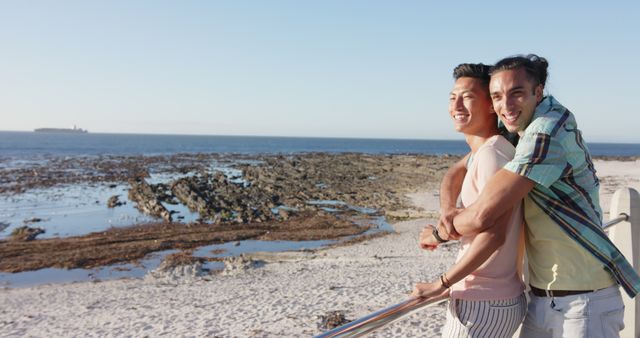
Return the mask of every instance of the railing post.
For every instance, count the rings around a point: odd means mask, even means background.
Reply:
[[[628,221],[623,221],[614,226],[609,229],[609,237],[633,266],[636,271],[640,273],[640,195],[634,188],[623,188],[617,190],[614,194],[612,198],[610,210],[610,217],[614,218],[623,213],[629,216]],[[631,300],[623,291],[623,298],[625,306],[624,320],[625,324],[625,328],[621,333],[621,338],[636,338],[640,337],[640,295]]]

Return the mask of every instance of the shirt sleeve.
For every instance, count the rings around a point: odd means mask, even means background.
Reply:
[[[520,140],[516,148],[516,153],[514,159],[505,165],[503,168],[519,175],[527,178],[547,188],[560,178],[567,164],[566,159],[565,152],[558,138],[545,133],[526,133]]]

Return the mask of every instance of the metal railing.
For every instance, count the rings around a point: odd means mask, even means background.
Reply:
[[[358,337],[371,332],[407,315],[417,310],[430,306],[438,304],[448,299],[448,297],[444,296],[443,297],[426,299],[413,297],[400,303],[388,307],[370,314],[366,316],[316,336],[313,338],[331,338],[338,337],[342,338],[351,337]],[[629,220],[629,215],[621,212],[618,217],[614,218],[603,224],[602,228],[606,229],[621,222]]]
[[[623,221],[628,221],[630,216],[625,213],[620,213],[618,216],[618,217],[612,219],[605,223],[602,227],[602,229],[606,229],[610,227]]]
[[[421,308],[437,304],[444,301],[449,297],[443,296],[442,297],[429,299],[412,297],[400,303],[383,309],[351,322],[339,327],[333,329],[317,336],[314,338],[347,337],[358,337],[364,334],[371,332],[396,320],[412,312]]]

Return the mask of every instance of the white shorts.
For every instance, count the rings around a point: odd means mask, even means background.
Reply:
[[[520,338],[554,338],[558,337],[603,338],[619,337],[619,333],[624,327],[623,317],[624,313],[624,306],[618,285],[587,293],[561,297],[538,297],[529,293],[530,301],[527,314],[521,330]]]
[[[470,300],[454,299],[450,300],[448,307],[445,324],[442,335],[443,338],[499,338],[503,337],[508,338],[512,337],[520,325],[525,316],[527,305],[526,297],[524,293],[519,296],[511,299],[503,300],[475,301]]]

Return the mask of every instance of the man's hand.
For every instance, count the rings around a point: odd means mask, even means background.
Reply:
[[[439,243],[433,235],[433,231],[434,229],[432,225],[427,225],[422,231],[420,234],[420,239],[419,243],[421,248],[427,250],[435,250],[437,247]]]
[[[461,212],[465,209],[458,208],[447,208],[440,210],[440,217],[438,223],[438,230],[441,237],[446,240],[458,240],[461,236],[455,229],[453,223],[454,218]]]
[[[447,289],[442,285],[440,281],[428,283],[417,283],[414,288],[413,293],[412,291],[411,296],[423,298],[433,298],[439,296],[449,296],[449,289]]]

